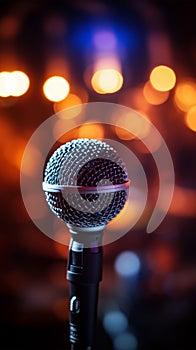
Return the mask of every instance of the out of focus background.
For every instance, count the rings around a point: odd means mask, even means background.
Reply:
[[[140,160],[147,175],[149,190],[148,204],[145,213],[132,230],[119,240],[104,247],[104,259],[103,280],[100,286],[98,321],[95,350],[195,350],[195,298],[196,280],[195,257],[196,229],[196,62],[195,1],[158,0],[108,1],[77,1],[48,1],[0,0],[0,112],[1,218],[0,252],[1,270],[0,298],[1,302],[0,349],[69,349],[68,334],[68,310],[69,287],[66,277],[68,247],[45,236],[35,225],[26,212],[20,189],[20,168],[23,152],[30,137],[37,127],[50,116],[72,106],[90,102],[111,102],[132,108],[150,120],[157,128],[167,143],[173,160],[176,178],[174,196],[168,214],[158,229],[153,234],[146,234],[146,227],[157,192],[158,176],[152,156],[142,142],[123,129],[100,125],[85,125],[74,129],[74,121],[80,109],[73,109],[69,116],[69,123],[73,122],[73,130],[63,137],[64,142],[80,137],[101,138],[110,138],[122,143],[132,150]],[[39,151],[34,149],[26,169],[29,179],[34,172]],[[160,139],[148,139],[155,153],[160,145]],[[134,217],[134,205],[128,217],[122,215],[121,222],[126,225],[126,220]],[[141,128],[141,137],[148,137],[148,130]],[[38,205],[39,201],[34,193],[31,200]],[[61,127],[62,121],[60,117],[56,129]],[[125,127],[132,122],[128,117]],[[42,207],[38,214],[42,216]]]

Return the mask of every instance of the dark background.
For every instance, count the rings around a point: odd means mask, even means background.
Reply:
[[[0,0],[0,71],[19,69],[27,72],[32,83],[27,93],[19,98],[0,98],[1,224],[0,249],[1,273],[1,325],[0,349],[68,349],[68,283],[66,279],[67,247],[50,239],[37,229],[26,212],[20,190],[20,160],[26,144],[33,131],[45,120],[54,113],[53,104],[44,97],[42,87],[48,62],[57,53],[69,63],[70,79],[77,92],[85,90],[88,97],[88,102],[99,101],[122,103],[127,89],[134,89],[145,83],[154,64],[168,64],[176,71],[177,82],[186,77],[196,80],[195,9],[193,1],[176,1],[172,0],[126,1],[5,1]],[[95,349],[115,349],[113,344],[115,336],[110,336],[103,326],[104,315],[110,310],[117,308],[126,314],[128,322],[127,331],[137,337],[137,350],[196,350],[195,331],[195,300],[196,272],[195,268],[196,210],[195,198],[196,190],[196,163],[195,158],[196,134],[184,125],[184,113],[175,106],[172,91],[168,100],[162,105],[149,107],[149,112],[155,125],[164,137],[168,145],[174,163],[176,179],[176,187],[172,204],[168,214],[156,232],[150,235],[145,233],[148,215],[120,240],[104,247],[104,267],[103,280],[100,286],[100,294],[97,335]],[[98,95],[85,83],[84,73],[88,65],[92,63],[90,37],[92,28],[100,28],[108,26],[114,28],[122,43],[121,57],[124,85],[119,92],[109,95]],[[125,250],[133,251],[140,257],[141,269],[136,282],[129,278],[121,279],[115,271],[114,262],[118,255]],[[152,33],[165,36],[170,46],[169,57],[157,58],[149,54],[149,38]],[[140,153],[134,143],[122,141],[136,152],[143,162],[147,172],[150,185],[156,184],[156,172],[152,171],[153,167],[150,155]],[[134,350],[134,343],[126,348],[122,345],[121,350]],[[136,108],[131,98],[126,104],[131,108]],[[118,138],[109,130],[107,136]]]

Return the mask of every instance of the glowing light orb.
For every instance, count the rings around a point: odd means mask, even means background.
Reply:
[[[161,91],[168,91],[174,88],[174,87],[176,83],[176,76],[174,71],[169,67],[164,65],[159,65],[161,66],[156,66],[152,71],[150,75],[150,81],[152,85],[156,90]]]
[[[24,72],[20,71],[14,71],[11,73],[10,80],[10,95],[18,97],[26,93],[29,87],[30,83],[30,81],[28,77]]]
[[[115,269],[118,274],[119,275],[125,277],[133,276],[138,274],[141,266],[139,258],[136,253],[129,251],[125,251],[118,255],[115,261]]]
[[[149,81],[144,85],[143,92],[143,94],[147,102],[152,105],[158,105],[162,104],[167,100],[169,96],[169,92],[167,91],[159,91],[153,88],[153,87]]]
[[[112,93],[116,92],[121,89],[121,88],[123,84],[123,77],[121,73],[115,69],[102,69],[95,72],[91,80],[91,83],[93,88],[97,93],[102,94]]]
[[[11,73],[9,72],[4,71],[0,73],[0,96],[2,97],[6,97],[10,96],[10,91],[11,81],[10,77]]]
[[[67,96],[68,95],[70,90],[70,86],[67,80],[64,78],[60,76],[52,76],[46,80],[43,86],[43,91],[47,99],[54,102],[58,102],[64,100]]]
[[[17,97],[22,95],[25,94],[29,87],[30,83],[30,81],[28,77],[25,73],[21,71],[19,71],[7,72],[5,71],[0,73],[0,96],[3,97],[13,96]]]
[[[174,99],[176,105],[181,111],[188,112],[189,108],[196,104],[196,81],[189,79],[188,79],[178,83],[175,90]]]
[[[185,121],[186,125],[193,131],[196,132],[196,105],[192,107],[191,107],[187,113],[186,112]]]

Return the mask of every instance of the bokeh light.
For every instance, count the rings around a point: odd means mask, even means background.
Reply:
[[[120,139],[125,140],[130,140],[137,137],[133,134],[135,133],[139,139],[147,137],[150,131],[150,124],[145,122],[145,119],[148,119],[147,115],[143,113],[142,114],[142,115],[144,119],[140,118],[134,118],[135,114],[135,112],[127,112],[129,113],[123,115],[123,117],[118,115],[114,115],[112,119],[114,123],[114,124],[118,123],[122,126],[120,128],[116,126],[114,128],[116,134]]]
[[[70,89],[70,86],[68,82],[64,77],[58,76],[52,76],[46,80],[43,86],[43,91],[46,98],[51,101],[56,102],[61,101],[65,99],[69,93]]]
[[[28,77],[24,72],[20,71],[13,71],[11,74],[10,79],[11,77],[10,95],[18,97],[26,93],[29,87],[30,83],[30,81]]]
[[[117,335],[114,340],[114,350],[136,350],[138,346],[138,342],[137,339],[132,333],[128,332],[124,332],[122,333]]]
[[[190,129],[195,132],[196,132],[196,104],[195,106],[191,107],[188,111],[185,116],[185,122],[189,129]]]
[[[100,124],[96,124],[96,120],[95,123],[91,124],[89,123],[85,123],[79,128],[78,133],[78,138],[84,138],[99,139],[103,139],[104,135],[104,127]]]
[[[92,77],[91,82],[93,88],[97,93],[102,94],[109,94],[114,93],[120,90],[123,84],[123,77],[121,73],[115,69],[111,69],[107,68],[108,69],[101,69],[95,72]]]
[[[96,33],[95,34],[93,40],[94,43],[96,48],[102,51],[103,50],[104,52],[109,50],[114,50],[116,47],[117,43],[115,35],[110,31],[108,30],[102,30]]]
[[[124,251],[118,255],[115,261],[115,269],[118,275],[122,276],[123,277],[128,277],[137,275],[139,273],[141,264],[140,265],[140,260],[137,254],[131,251]]]
[[[152,105],[159,105],[163,103],[167,100],[169,96],[169,92],[167,91],[159,91],[153,88],[153,87],[150,82],[151,81],[147,81],[145,85],[144,86],[143,90],[143,94],[147,102]]]
[[[76,117],[81,111],[82,109],[82,105],[81,107],[82,102],[81,98],[75,94],[71,94],[71,92],[65,99],[59,102],[55,102],[54,105],[54,109],[55,113],[62,112],[57,115],[61,118],[65,118],[68,119]],[[63,110],[70,108],[76,106],[79,108],[73,108],[68,111],[66,110],[66,113],[63,113]]]
[[[6,97],[10,96],[10,82],[11,84],[10,74],[12,73],[4,71],[0,73],[0,96],[2,97]]]
[[[187,112],[191,106],[196,105],[196,82],[195,80],[187,79],[186,80],[179,82],[175,88],[174,101],[177,107],[182,111]]]
[[[176,258],[175,251],[168,245],[162,243],[161,245],[157,245],[150,248],[146,255],[146,260],[148,265],[151,270],[159,274],[159,275],[164,274],[169,274],[175,267],[176,262]]]
[[[8,72],[5,71],[0,73],[0,96],[3,97],[13,96],[18,97],[26,93],[29,87],[30,83],[30,81],[28,77],[25,73],[21,71],[18,71]]]
[[[176,83],[176,76],[174,71],[170,67],[163,65],[159,65],[161,66],[157,66],[151,71],[150,76],[150,81],[152,85],[156,90],[161,91],[168,91],[174,88],[174,87]]]
[[[121,333],[127,329],[128,324],[128,320],[125,314],[119,310],[111,310],[107,312],[106,313],[103,318],[103,326],[105,330],[108,334],[113,335],[120,333]]]

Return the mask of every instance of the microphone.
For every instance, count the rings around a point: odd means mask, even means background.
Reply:
[[[91,349],[94,342],[96,323],[99,283],[102,278],[102,237],[105,226],[121,211],[125,204],[128,195],[129,183],[126,167],[114,148],[109,145],[105,142],[98,140],[84,138],[70,141],[59,147],[53,154],[46,165],[42,187],[45,192],[47,202],[50,208],[61,220],[65,221],[69,229],[71,236],[67,272],[67,278],[70,283],[70,341],[72,345],[72,349],[83,350]]]

